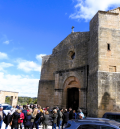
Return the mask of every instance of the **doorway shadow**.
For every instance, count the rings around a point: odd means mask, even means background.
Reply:
[[[79,89],[77,88],[68,88],[67,91],[67,108],[70,108],[71,106],[72,109],[77,111],[77,110],[79,106]]]

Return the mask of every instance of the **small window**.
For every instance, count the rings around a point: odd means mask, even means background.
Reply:
[[[116,66],[109,66],[109,72],[116,72]]]
[[[74,52],[71,56],[72,60],[73,59],[75,58],[75,54]]]
[[[72,58],[72,61],[75,57],[75,52],[74,51],[70,51],[69,54],[71,60]]]
[[[107,50],[110,51],[111,50],[110,45],[111,44],[107,44]]]

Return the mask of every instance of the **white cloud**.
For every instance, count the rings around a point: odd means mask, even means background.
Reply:
[[[9,40],[7,40],[2,43],[6,44],[9,44],[10,43]]]
[[[39,65],[32,61],[22,60],[18,60],[18,64],[17,68],[22,70],[26,72],[35,71],[36,71],[40,72],[41,68],[41,65]]]
[[[0,59],[7,59],[8,57],[6,53],[4,53],[0,52]]]
[[[47,55],[45,54],[38,54],[40,55],[36,55],[36,59],[41,62],[42,61],[42,57]]]
[[[98,10],[102,10],[104,11],[109,10],[110,7],[112,7],[112,9],[116,7],[119,7],[120,5],[120,0],[76,0],[77,4],[73,7],[75,8],[75,13],[71,14],[69,17],[73,19],[83,19],[88,20],[92,18],[96,13]]]
[[[37,97],[38,87],[38,85],[39,79],[33,79],[28,76],[16,75],[12,75],[8,74],[6,75],[2,72],[0,72],[0,90],[11,91],[15,92],[19,92],[19,96],[26,96],[33,97]]]
[[[1,62],[0,65],[0,70],[3,71],[5,69],[3,68],[7,68],[15,65],[12,64],[10,63]]]

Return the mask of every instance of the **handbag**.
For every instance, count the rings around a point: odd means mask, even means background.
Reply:
[[[13,117],[9,125],[12,126]],[[13,116],[14,117],[14,116]]]
[[[12,126],[12,120],[9,125]]]

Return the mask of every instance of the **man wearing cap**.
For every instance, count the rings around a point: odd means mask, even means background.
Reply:
[[[1,105],[0,110],[0,129],[2,128],[3,118],[4,120],[5,114],[3,111],[3,107]]]

